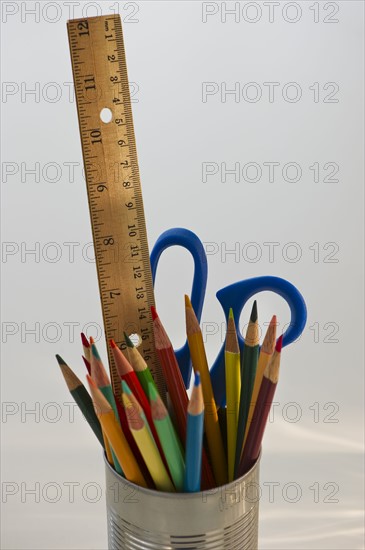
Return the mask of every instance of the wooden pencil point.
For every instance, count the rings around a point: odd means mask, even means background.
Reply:
[[[94,342],[91,346],[92,353],[95,358],[100,361],[101,361],[101,357],[100,356],[97,348]]]
[[[268,328],[265,335],[262,346],[261,347],[261,353],[265,353],[271,356],[274,351],[276,342],[276,336],[277,320],[276,315],[274,315],[271,320]]]
[[[188,296],[185,296],[185,301],[186,309],[185,307],[186,321],[186,327],[187,335],[200,334],[201,332],[200,326],[197,318],[191,304],[190,300]]]
[[[122,352],[119,347],[115,345],[115,347],[111,347],[111,349],[115,362],[119,376],[122,377],[131,372],[133,372],[133,369],[131,365]]]
[[[235,353],[239,353],[239,348],[236,330],[232,309],[231,308],[228,320],[227,329],[226,341],[225,350],[227,352]]]
[[[91,365],[89,361],[83,356],[82,357],[83,361],[89,374],[91,374]]]
[[[79,387],[80,386],[82,386],[82,382],[80,380],[72,370],[59,355],[56,355],[57,360],[63,376],[67,385],[69,390],[72,391]]]
[[[91,377],[87,374],[87,379],[95,409],[97,415],[105,413],[109,413],[113,409],[109,403],[97,386]]]
[[[56,354],[55,356],[60,366],[61,364],[66,365],[67,365],[65,361],[64,361],[60,355]]]

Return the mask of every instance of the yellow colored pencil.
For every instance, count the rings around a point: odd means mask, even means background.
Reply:
[[[111,406],[90,376],[86,375],[88,380],[95,408],[96,413],[103,429],[123,470],[125,477],[130,481],[142,487],[147,487],[146,482],[132,452]]]
[[[175,489],[167,472],[156,444],[150,431],[147,426],[147,423],[141,415],[142,409],[137,400],[133,395],[128,388],[127,392],[123,391],[122,397],[126,412],[129,427],[148,469],[155,484],[157,489],[166,492],[175,492]],[[123,390],[125,389],[126,384],[124,381]]]
[[[226,483],[228,478],[227,471],[227,463],[223,443],[212,386],[201,330],[190,301],[189,297],[185,295],[186,324],[188,343],[194,371],[200,373],[204,402],[205,411],[204,420],[210,456],[214,474],[217,485],[220,486]]]
[[[248,416],[245,432],[243,447],[244,447],[252,420],[263,377],[263,375],[268,364],[271,359],[275,349],[277,320],[276,315],[274,315],[271,320],[262,345],[261,348],[258,363],[255,379],[251,400]]]
[[[233,481],[234,477],[235,458],[237,434],[241,380],[240,353],[232,309],[230,309],[227,330],[225,350],[225,373],[226,381],[227,421],[227,443],[228,465],[228,482]]]

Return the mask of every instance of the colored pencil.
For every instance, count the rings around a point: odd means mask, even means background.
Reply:
[[[90,346],[91,348],[89,341],[83,332],[82,334],[81,332],[81,337],[84,354],[85,358],[90,362],[91,351]]]
[[[137,376],[129,362],[125,357],[123,353],[111,338],[110,343],[111,349],[120,378],[126,382],[141,406],[144,413],[147,419],[147,422],[158,447],[160,453],[167,467],[166,459],[165,459],[163,451],[156,429],[153,422],[150,404]]]
[[[104,440],[100,423],[95,413],[94,407],[90,396],[85,387],[69,366],[65,362],[58,354],[56,358],[70,393],[79,407],[83,415],[92,429],[100,443],[104,448]]]
[[[148,366],[143,357],[125,332],[124,331],[124,336],[127,347],[128,355],[130,363],[133,368],[142,387],[146,396],[148,395],[149,389],[149,384],[151,383],[155,385],[155,383],[150,370]]]
[[[222,437],[218,420],[217,410],[213,392],[211,380],[201,330],[188,296],[185,295],[186,324],[188,341],[190,353],[194,370],[200,372],[201,382],[204,399],[204,406],[205,412],[204,416],[205,422],[205,428],[210,456],[214,474],[217,485],[220,486],[227,482],[227,466]]]
[[[243,446],[243,450],[246,441],[254,410],[261,384],[264,372],[274,352],[276,341],[276,333],[277,319],[275,315],[274,315],[271,320],[263,341],[260,351],[255,379],[247,421]]]
[[[237,433],[235,467],[235,473],[236,475],[241,456],[245,431],[251,399],[255,378],[259,352],[259,333],[257,307],[257,303],[255,299],[252,309],[246,335],[244,348],[242,356],[241,377],[241,385],[240,398],[239,415]]]
[[[120,424],[120,420],[113,392],[108,375],[101,359],[95,343],[92,343],[90,357],[91,361],[90,365],[91,369],[91,377],[108,402],[111,406],[118,421]],[[118,473],[123,475],[123,471],[111,444],[111,451],[115,468]]]
[[[153,487],[153,482],[146,467],[143,459],[135,442],[134,438],[130,432],[125,410],[122,401],[114,396],[114,403],[117,409],[117,418],[120,422],[122,430],[133,453],[138,463],[144,477],[149,487]],[[108,381],[110,388],[105,387],[101,390],[106,392],[107,397],[111,397],[113,394],[109,379],[101,360],[97,361],[94,357],[94,371],[96,365],[101,368],[96,369],[96,373],[102,373],[101,383],[105,383]],[[91,349],[96,349],[94,341],[92,337],[90,337]]]
[[[147,487],[146,482],[135,458],[130,448],[122,430],[111,406],[90,376],[86,375],[88,380],[95,408],[96,413],[105,432],[113,448],[118,460],[122,467],[126,478],[132,482],[143,487]]]
[[[126,410],[127,418],[131,432],[138,446],[157,489],[166,492],[174,492],[174,488],[163,462],[155,441],[153,438],[145,420],[141,415],[142,409],[137,399],[132,392],[128,393],[123,391],[122,398]],[[123,380],[123,389],[127,383]]]
[[[164,328],[155,308],[151,307],[156,352],[161,365],[169,396],[175,413],[174,417],[178,434],[183,445],[185,445],[186,440],[187,420],[186,412],[189,402],[189,400],[181,373],[173,348],[172,344]],[[215,486],[214,476],[205,450],[203,448],[202,487],[204,490],[211,489]]]
[[[277,384],[279,376],[280,362],[282,343],[282,335],[278,340],[276,344],[275,350],[265,370],[262,381],[258,397],[248,435],[245,448],[238,469],[238,475],[241,476],[251,468],[259,456],[262,440]]]
[[[217,411],[218,415],[218,419],[221,431],[224,446],[224,450],[227,457],[228,452],[227,443],[227,408],[225,407],[219,407]],[[204,440],[203,443],[204,445]]]
[[[148,392],[150,402],[153,421],[159,437],[167,463],[171,477],[177,491],[181,492],[183,490],[185,465],[180,443],[174,427],[172,423],[167,410],[154,383],[149,383]]]
[[[186,461],[184,483],[184,490],[187,492],[195,492],[200,491],[201,481],[202,457],[203,436],[204,428],[204,404],[202,388],[198,371],[196,371],[194,385],[188,407],[187,424],[186,451]]]
[[[90,362],[84,357],[86,356],[82,356],[83,361],[87,370],[89,375],[91,376],[91,367]]]
[[[227,428],[228,482],[233,481],[234,477],[235,458],[239,410],[239,406],[241,382],[240,361],[240,353],[232,309],[230,309],[227,330],[225,350],[225,366],[226,388],[227,416]]]

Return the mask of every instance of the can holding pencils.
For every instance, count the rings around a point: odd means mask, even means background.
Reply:
[[[259,482],[259,457],[253,467],[242,477],[228,484],[210,490],[194,493],[169,493],[142,488],[128,481],[115,472],[106,460],[106,491],[108,530],[108,550],[162,550],[188,549],[193,550],[256,550],[258,543],[258,522],[260,493]]]

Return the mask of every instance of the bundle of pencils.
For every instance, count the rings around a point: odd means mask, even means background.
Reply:
[[[242,351],[239,346],[235,321],[231,309],[229,313],[225,349],[226,407],[217,409],[201,330],[189,298],[185,295],[186,326],[188,343],[195,376],[190,401],[171,342],[154,307],[152,311],[155,345],[166,384],[169,406],[165,406],[147,364],[128,334],[124,334],[126,347],[125,354],[111,339],[110,347],[120,378],[121,397],[114,394],[108,375],[93,339],[81,334],[84,362],[88,372],[87,377],[90,395],[80,380],[60,356],[56,356],[67,386],[102,447],[111,466],[122,476],[138,485],[168,492],[194,492],[219,486],[242,476],[254,465],[259,455],[267,420],[278,381],[282,343],[282,335],[276,343],[276,316],[272,318],[260,349],[257,305],[254,301]]]

